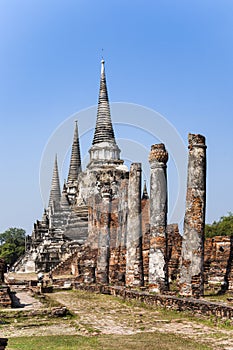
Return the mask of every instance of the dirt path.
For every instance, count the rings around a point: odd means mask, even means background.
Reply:
[[[18,291],[14,297],[13,296],[15,308],[16,307],[18,308],[22,308],[25,310],[35,310],[39,309],[43,307],[43,304],[38,300],[33,297],[29,292],[25,291]]]

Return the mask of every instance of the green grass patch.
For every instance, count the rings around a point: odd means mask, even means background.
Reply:
[[[30,337],[26,337],[10,338],[8,341],[8,347],[12,350],[34,350],[40,348],[44,350],[70,350],[85,349],[87,350],[100,349],[98,346],[98,339],[93,337],[88,338],[86,337],[78,336],[72,335],[74,336],[52,336]]]
[[[225,293],[221,294],[215,293],[213,291],[209,291],[205,293],[205,300],[211,301],[214,302],[224,302],[224,303],[228,302],[228,299],[232,299],[233,298],[233,294],[230,292]],[[233,305],[233,303],[231,302],[228,303],[231,305]]]
[[[116,349],[121,350],[125,349],[130,350],[153,350],[157,349],[170,350],[210,350],[213,348],[204,344],[200,344],[194,341],[172,334],[166,334],[158,332],[154,332],[152,333],[139,333],[134,335],[120,336],[116,335],[106,336],[102,336],[99,340],[103,350],[107,350]]]
[[[122,350],[152,350],[156,349],[171,350],[212,350],[212,348],[204,344],[200,344],[194,341],[171,334],[165,334],[157,332],[152,333],[140,333],[133,335],[106,335],[95,337],[73,336],[63,336],[29,337],[10,338],[8,342],[8,348],[11,350],[34,350],[40,348],[50,350],[90,350],[115,350],[113,349]]]
[[[163,307],[158,307],[151,305],[145,303],[138,300],[126,300],[120,297],[116,296],[106,295],[77,290],[73,290],[65,293],[73,300],[77,299],[90,302],[91,309],[95,304],[103,313],[107,313],[113,308],[117,309],[117,313],[116,317],[118,320],[122,319],[129,319],[130,323],[132,323],[132,316],[134,319],[134,315],[136,311],[145,310],[147,316],[152,312],[156,312],[156,318],[161,319],[167,319],[168,321],[172,321],[176,320],[179,322],[187,321],[194,322],[205,325],[210,327],[214,327],[223,329],[232,330],[233,326],[229,320],[226,320],[212,316],[196,315],[189,311],[176,311],[171,309],[167,309]],[[55,294],[50,294],[48,297],[53,298]],[[128,315],[125,315],[123,311],[127,311]],[[129,315],[132,313],[131,318]],[[63,305],[66,305],[65,301]],[[57,293],[58,295],[61,293]]]

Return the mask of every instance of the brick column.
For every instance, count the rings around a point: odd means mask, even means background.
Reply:
[[[188,176],[187,181],[186,208],[184,222],[184,231],[182,243],[181,263],[180,274],[180,294],[186,296],[193,296],[198,297],[204,294],[204,282],[203,278],[204,264],[204,236],[205,218],[206,196],[206,152],[205,137],[201,135],[189,134],[188,138],[189,144]]]
[[[142,255],[142,234],[141,211],[141,163],[132,163],[130,170],[129,176],[128,199],[128,212],[127,235],[127,239],[126,266],[126,286],[143,286],[143,278]]]
[[[126,246],[127,225],[128,211],[128,190],[129,186],[128,181],[129,183],[128,175],[126,178],[122,179],[120,187],[118,197],[119,195],[118,210],[118,225],[116,243],[116,247],[120,247],[124,249]]]
[[[96,281],[97,283],[106,284],[108,283],[109,273],[109,265],[110,243],[110,231],[111,209],[111,195],[110,191],[106,192],[102,192],[102,202],[100,206],[100,210],[99,229],[100,230],[99,234],[98,251],[97,260]]]
[[[166,232],[167,220],[167,185],[166,164],[168,160],[168,154],[165,148],[164,144],[156,144],[151,146],[151,151],[149,156],[149,160],[151,168],[150,193],[150,239],[149,262],[149,287],[151,291],[158,292],[162,292],[168,289],[168,278],[167,255],[167,236]]]

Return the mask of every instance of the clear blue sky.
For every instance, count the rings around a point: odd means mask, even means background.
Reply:
[[[1,0],[0,5],[0,113],[1,122],[0,153],[1,170],[0,175],[1,196],[0,209],[0,231],[13,226],[25,228],[29,234],[34,221],[41,218],[43,205],[40,194],[39,177],[40,162],[45,145],[58,125],[71,115],[83,109],[96,104],[99,85],[100,61],[103,47],[106,64],[109,95],[112,102],[121,101],[140,104],[159,112],[174,125],[186,144],[188,132],[199,133],[206,135],[208,150],[208,192],[207,221],[212,222],[233,209],[233,163],[232,159],[233,143],[233,4],[232,0],[159,0],[155,1],[119,0],[104,1],[72,0]]]

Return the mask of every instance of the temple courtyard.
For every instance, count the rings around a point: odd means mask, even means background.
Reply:
[[[178,312],[162,308],[154,307],[134,300],[126,301],[119,297],[72,289],[69,284],[69,280],[67,275],[66,283],[54,290],[53,293],[35,294],[23,284],[14,285],[11,289],[16,291],[15,298],[18,303],[17,308],[1,310],[0,315],[0,336],[8,338],[8,350],[41,348],[46,349],[147,349],[221,349],[229,350],[233,349],[232,341],[233,333],[233,328],[228,320],[224,321],[209,317],[192,315],[186,312]],[[230,296],[222,298],[209,295],[204,299],[216,301],[231,305],[232,301]],[[36,280],[36,275],[30,274],[27,279]],[[18,282],[27,276],[18,274]],[[14,279],[15,273],[7,278]],[[48,279],[49,276],[45,276],[45,283]]]

